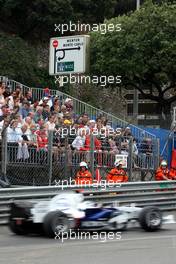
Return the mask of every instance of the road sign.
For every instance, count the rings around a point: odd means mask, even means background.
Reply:
[[[57,38],[51,38],[50,41],[50,46],[49,67],[49,74],[52,75],[62,75],[88,72],[89,68],[89,41],[90,37],[87,35],[79,35],[77,36],[69,36]]]
[[[122,163],[122,168],[127,168],[127,163],[128,155],[126,154],[116,154],[115,157],[115,162],[117,162],[121,161]]]

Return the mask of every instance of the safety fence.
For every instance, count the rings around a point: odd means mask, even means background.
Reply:
[[[103,115],[108,121],[108,125],[109,125],[113,128],[122,127],[124,128],[130,126],[131,129],[134,137],[137,138],[145,138],[156,139],[156,136],[132,124],[125,120],[125,115],[120,118],[117,117],[100,109],[94,107],[84,102],[73,97],[58,90],[50,90],[51,97],[52,96],[57,96],[62,104],[63,103],[64,103],[66,98],[71,98],[73,101],[73,106],[74,112],[78,115],[83,115],[81,114],[86,113],[88,114],[90,119],[95,119],[101,115]],[[33,99],[37,99],[39,100],[43,98],[44,96],[44,92],[42,88],[32,88],[15,81],[3,76],[0,76],[0,80],[5,82],[8,87],[9,87],[10,91],[14,91],[17,87],[21,87],[22,92],[24,95],[27,91],[31,91]]]
[[[6,135],[6,139],[4,148],[4,153],[1,160],[3,170],[3,174],[6,174],[11,184],[16,185],[54,185],[56,181],[66,179],[74,179],[77,171],[78,171],[80,162],[85,160],[95,180],[97,173],[105,180],[108,173],[114,166],[115,161],[123,159],[125,164],[124,166],[129,178],[129,181],[152,180],[155,171],[159,164],[159,142],[155,139],[146,142],[142,141],[134,142],[133,137],[122,137],[120,136],[114,139],[110,138],[106,138],[107,142],[112,142],[114,140],[115,145],[103,144],[104,138],[98,141],[102,143],[100,148],[98,148],[95,143],[95,137],[92,133],[90,136],[90,145],[84,147],[84,150],[73,148],[73,144],[74,140],[66,137],[56,143],[53,132],[49,132],[47,136],[47,145],[42,147],[38,147],[37,138],[36,141],[20,142],[8,142],[9,135]]]
[[[104,180],[97,185],[94,184],[88,187],[64,184],[62,185],[43,187],[32,187],[14,188],[0,189],[0,224],[6,224],[8,220],[9,211],[9,207],[12,201],[23,200],[31,200],[36,201],[45,199],[46,200],[50,199],[56,195],[64,191],[68,191],[81,190],[84,195],[85,200],[89,200],[100,203],[105,205],[126,206],[136,206],[140,207],[151,206],[155,206],[159,207],[162,211],[176,210],[176,181],[171,181],[135,182],[118,184],[118,186],[112,184],[108,185]]]

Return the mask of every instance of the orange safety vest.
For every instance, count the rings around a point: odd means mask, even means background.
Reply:
[[[176,169],[175,168],[171,168],[169,174],[170,179],[175,180],[176,180]]]
[[[92,184],[92,176],[91,172],[90,172],[87,170],[86,169],[83,173],[83,171],[79,171],[77,172],[75,180],[77,185],[81,185]]]
[[[110,181],[115,183],[118,182],[126,182],[128,181],[128,177],[124,169],[120,169],[114,168],[107,174],[107,178],[106,176],[108,182]]]
[[[155,175],[155,179],[156,181],[160,181],[165,180],[164,177],[165,176],[169,179],[170,178],[169,173],[169,172],[168,168],[163,169],[162,167],[159,167],[156,172]]]

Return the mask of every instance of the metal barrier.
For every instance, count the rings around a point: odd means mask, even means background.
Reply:
[[[108,185],[104,180],[98,184],[94,184],[91,186],[78,186],[74,185],[62,184],[57,186],[43,187],[32,187],[16,188],[0,189],[0,224],[6,224],[8,219],[9,211],[9,206],[12,201],[17,200],[34,200],[49,199],[56,195],[60,192],[65,191],[71,191],[80,189],[84,195],[86,200],[90,200],[108,205],[109,204],[113,204],[117,206],[123,205],[128,206],[135,203],[135,205],[139,207],[152,206],[156,206],[165,211],[176,210],[176,181],[146,182],[123,183],[115,187],[115,185]]]
[[[83,151],[72,149],[73,138],[72,140],[65,138],[61,145],[57,146],[53,140],[53,133],[49,131],[48,138],[48,143],[46,148],[38,149],[37,146],[37,141],[29,141],[29,143],[7,142],[6,144],[7,154],[3,161],[5,163],[4,167],[6,167],[6,173],[11,184],[16,185],[52,185],[55,180],[72,178],[73,180],[79,167],[79,163],[82,161],[86,161],[93,176],[95,179],[97,168],[102,178],[105,179],[109,171],[114,167],[114,163],[116,159],[116,155],[123,154],[127,155],[127,167],[126,169],[129,177],[129,181],[133,181],[146,180],[144,175],[140,173],[151,173],[150,180],[158,166],[159,158],[159,149],[157,144],[157,140],[150,141],[149,145],[138,142],[137,152],[134,151],[134,143],[132,137],[117,137],[118,142],[116,148],[113,149],[110,145],[102,145],[102,149],[96,150],[94,144],[93,135],[90,135],[91,143],[87,148],[88,150]],[[9,133],[7,135],[7,139],[11,138]]]

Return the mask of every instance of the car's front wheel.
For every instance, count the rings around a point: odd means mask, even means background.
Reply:
[[[145,207],[140,213],[139,218],[139,222],[142,228],[146,231],[153,232],[151,231],[156,231],[160,229],[162,224],[162,214],[160,210],[156,207]]]

